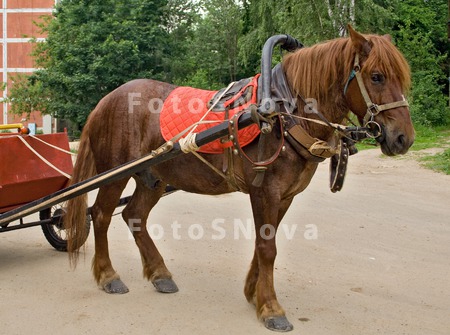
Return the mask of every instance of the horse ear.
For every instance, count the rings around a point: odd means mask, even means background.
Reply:
[[[371,50],[371,46],[369,41],[361,34],[354,30],[352,26],[348,23],[348,29],[350,36],[350,38],[354,47],[360,55],[364,56],[368,56]]]
[[[386,34],[382,36],[384,37],[383,38],[387,40],[388,42],[392,42],[392,38],[391,35],[387,34]]]

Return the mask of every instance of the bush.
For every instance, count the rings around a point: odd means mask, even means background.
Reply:
[[[414,122],[427,126],[436,126],[448,124],[450,115],[447,98],[442,93],[442,88],[437,85],[437,79],[435,74],[428,72],[417,72],[413,74],[413,84],[411,94],[411,115]]]

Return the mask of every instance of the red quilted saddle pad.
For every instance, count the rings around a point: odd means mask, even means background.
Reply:
[[[208,110],[207,104],[217,92],[204,90],[188,87],[179,87],[172,91],[164,102],[160,117],[160,125],[162,135],[166,141],[171,139],[201,119]],[[195,128],[194,132],[199,133],[207,129],[222,123],[225,119],[225,111],[210,111],[204,120],[208,122],[200,124]],[[238,138],[240,146],[244,146],[252,142],[259,134],[259,128],[255,124],[238,131]],[[203,153],[218,154],[223,153],[224,149],[233,145],[230,141],[223,143],[219,139],[202,146],[198,151]],[[257,77],[240,91],[244,91],[249,85],[254,86],[251,100],[239,107],[229,110],[229,118],[247,107],[252,103],[256,103],[257,93]],[[185,137],[189,131],[188,131],[181,137]],[[233,96],[230,100],[234,100]]]

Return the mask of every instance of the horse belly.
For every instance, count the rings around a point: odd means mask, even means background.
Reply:
[[[204,163],[191,154],[183,154],[166,162],[161,163],[151,168],[152,174],[164,182],[180,190],[193,193],[215,195],[233,192],[236,190],[221,176],[220,176]],[[223,158],[222,155],[204,155],[208,160],[212,164],[221,171]]]

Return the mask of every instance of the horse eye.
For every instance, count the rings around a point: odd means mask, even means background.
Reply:
[[[384,82],[384,76],[382,74],[378,73],[372,73],[371,78],[372,82],[376,84],[380,84]]]

